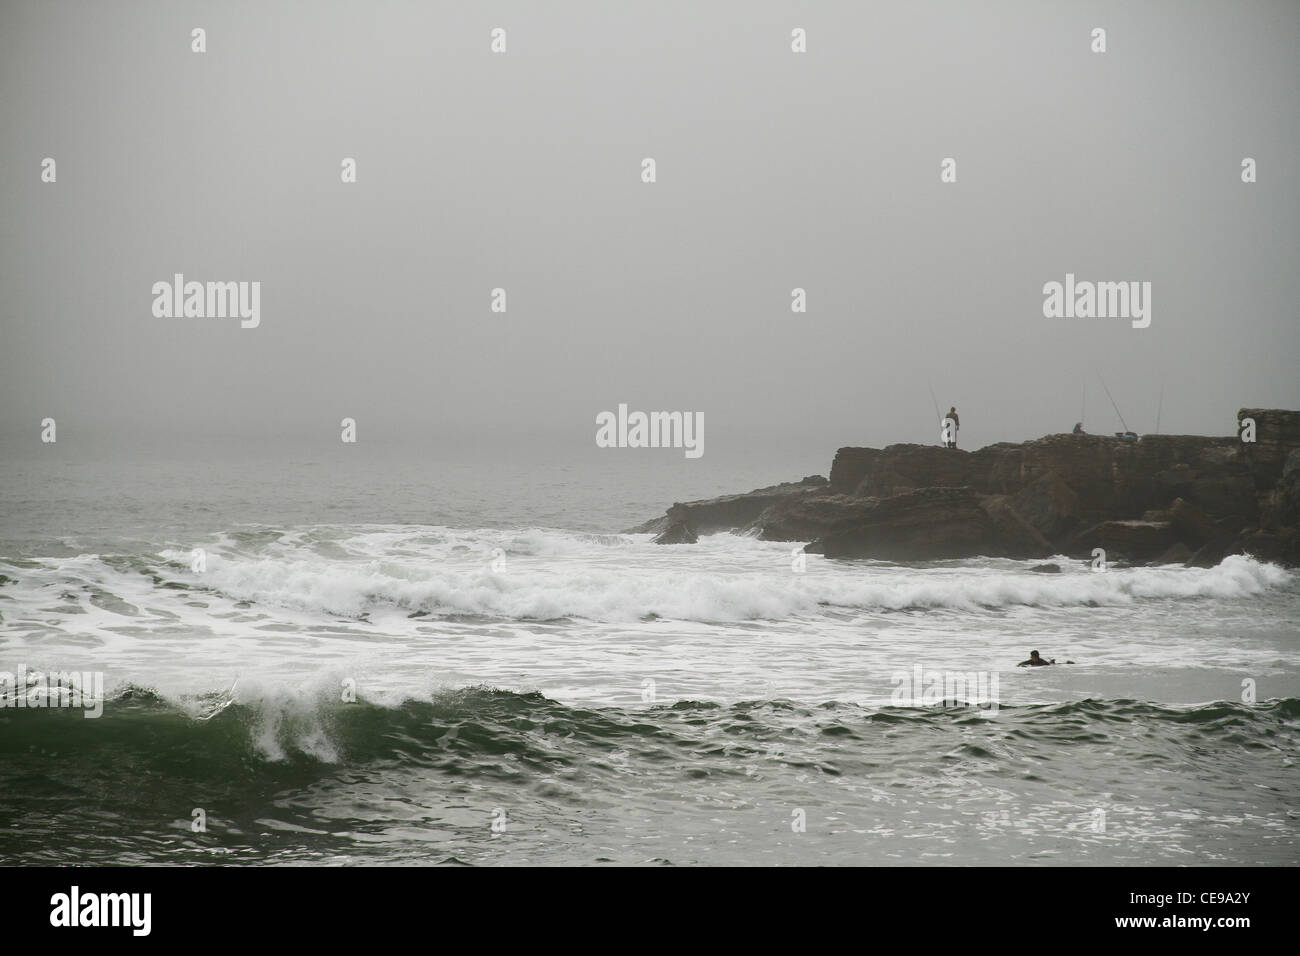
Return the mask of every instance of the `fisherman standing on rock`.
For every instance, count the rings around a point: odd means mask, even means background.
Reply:
[[[955,406],[952,406],[944,422],[947,435],[949,436],[946,447],[956,449],[956,433],[960,427],[959,418],[956,411]],[[951,428],[947,427],[949,422],[951,422]]]

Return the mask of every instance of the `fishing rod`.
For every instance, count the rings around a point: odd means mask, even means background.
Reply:
[[[937,400],[933,391],[932,385],[928,379],[927,381],[927,386],[929,390],[937,419],[942,423],[944,419],[942,413],[940,412]]]
[[[1164,386],[1162,382],[1159,397],[1157,415],[1156,419],[1155,434],[1159,434],[1163,397]]]
[[[1106,394],[1118,416],[1124,429],[1126,434],[1131,433],[1119,410],[1117,405],[1114,401],[1113,397],[1100,374],[1098,373],[1099,380],[1101,383]]]

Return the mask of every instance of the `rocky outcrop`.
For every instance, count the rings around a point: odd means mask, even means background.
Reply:
[[[679,514],[670,520],[666,528],[653,539],[655,544],[693,544],[698,542],[698,535],[685,517]]]
[[[917,561],[973,556],[986,552],[992,534],[991,521],[973,492],[964,488],[928,488],[885,498],[860,498],[856,520],[830,531],[808,546],[807,550],[821,553],[830,558],[871,558],[904,561]]]
[[[824,476],[810,476],[798,481],[757,489],[750,492],[674,504],[666,515],[630,529],[624,533],[653,533],[661,536],[674,524],[684,525],[696,534],[707,534],[740,529],[754,522],[766,508],[792,495],[802,495],[826,489],[828,484]]]
[[[1159,556],[1153,559],[1152,564],[1167,565],[1171,564],[1184,565],[1193,558],[1193,553],[1188,546],[1179,541],[1168,548]]]
[[[1066,549],[1066,553],[1079,557],[1091,556],[1096,548],[1101,548],[1105,553],[1106,561],[1122,558],[1131,563],[1151,561],[1162,555],[1178,542],[1169,521],[1124,520],[1104,522],[1089,528],[1073,539]]]
[[[1291,566],[1300,566],[1300,551],[1297,547],[1300,542],[1295,528],[1289,528],[1279,532],[1256,531],[1244,535],[1235,543],[1229,553],[1242,553],[1250,555],[1260,560]]]
[[[1215,523],[1196,505],[1181,498],[1175,498],[1166,514],[1167,519],[1170,523],[1175,537],[1191,549],[1198,549],[1208,542],[1224,536],[1223,526]]]
[[[822,501],[834,515],[834,523],[805,549],[831,558],[872,558],[907,561],[918,561],[979,556],[1036,557],[1052,553],[1051,545],[1000,496],[979,496],[967,488],[929,488],[881,498],[839,497]]]
[[[1263,495],[1261,506],[1261,524],[1263,528],[1276,530],[1300,525],[1300,447],[1288,455],[1279,481]]]
[[[858,521],[868,509],[874,506],[875,500],[840,494],[806,494],[788,496],[763,511],[754,522],[742,530],[768,541],[809,541],[833,531],[841,530]]]
[[[1282,466],[1279,479],[1260,494],[1260,520],[1258,529],[1249,529],[1224,549],[1228,553],[1240,552],[1250,554],[1257,558],[1291,566],[1300,566],[1300,447],[1288,451]],[[1213,549],[1207,557],[1214,555]]]
[[[1178,436],[1147,436],[1136,443],[1107,436],[1060,434],[1022,443],[1001,443],[970,452],[933,446],[893,445],[881,450],[840,448],[832,470],[831,486],[836,492],[879,497],[925,487],[967,487],[980,494],[1003,494],[1018,497],[1017,506],[1039,511],[1032,520],[1044,535],[1057,537],[1110,518],[1134,519],[1150,508],[1166,506],[1174,497],[1183,497],[1219,514],[1233,513],[1251,520],[1258,509],[1250,491],[1255,472],[1237,439],[1230,437]],[[1042,515],[1044,507],[1055,514]]]
[[[930,445],[900,444],[886,447],[863,476],[853,493],[862,496],[882,497],[926,487],[972,487],[979,491],[987,490],[975,479],[969,452]]]
[[[632,531],[651,531],[674,543],[719,531],[744,531],[767,540],[815,542],[809,547],[832,556],[922,560],[976,555],[1030,557],[1060,553],[1087,558],[1097,546],[1106,550],[1108,560],[1216,563],[1225,555],[1242,551],[1300,566],[1300,411],[1241,409],[1239,419],[1252,419],[1254,432],[1233,436],[1150,435],[1133,442],[1101,435],[1061,434],[1021,443],[999,443],[970,452],[933,445],[897,444],[881,449],[844,447],[837,450],[828,480],[819,477],[730,496],[674,505],[666,515]]]
[[[1254,521],[1258,510],[1251,472],[1242,444],[1233,438],[1207,438],[1199,436],[1148,436],[1116,452],[1113,510],[1132,514],[1149,509],[1165,507],[1175,498],[1182,498],[1219,517],[1233,515],[1245,522]]]
[[[1238,436],[1244,440],[1243,423],[1248,419],[1254,423],[1253,441],[1238,440],[1259,491],[1268,491],[1282,477],[1288,457],[1300,446],[1300,411],[1242,408],[1237,412]]]
[[[1038,557],[1055,553],[1051,544],[1011,506],[1005,496],[980,496],[965,488],[929,488],[880,497],[837,495],[792,496],[766,510],[746,531],[769,541],[816,541],[815,552],[875,557],[879,553],[936,554],[947,558],[977,554],[1012,557]],[[905,548],[899,544],[905,537],[913,543]],[[932,532],[937,541],[921,540]]]
[[[1044,557],[1054,554],[1057,550],[1045,536],[1018,512],[1006,496],[994,495],[983,497],[979,504],[990,519],[990,530],[989,549],[980,553],[990,556],[1017,558],[1029,558]]]
[[[1075,532],[1080,521],[1080,505],[1079,496],[1055,470],[1048,470],[1019,491],[1011,499],[1012,506],[1044,537],[1051,540],[1061,540]]]
[[[845,447],[838,450],[833,461],[829,480],[829,484],[832,491],[839,494],[852,494],[875,462],[884,453],[881,449]]]

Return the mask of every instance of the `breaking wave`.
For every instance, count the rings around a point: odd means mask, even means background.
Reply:
[[[1064,574],[1031,574],[1027,563],[1002,561],[944,562],[903,567],[882,562],[830,562],[810,555],[804,574],[791,571],[791,545],[720,534],[695,546],[663,548],[649,544],[647,536],[585,535],[539,530],[511,532],[400,531],[318,531],[308,536],[254,531],[225,536],[209,549],[202,572],[192,571],[190,551],[166,550],[151,556],[83,556],[0,566],[10,578],[5,594],[19,598],[35,589],[59,589],[68,600],[89,597],[98,607],[126,615],[142,603],[199,595],[214,600],[354,618],[385,612],[415,617],[468,616],[517,620],[584,619],[611,623],[656,618],[704,622],[772,620],[821,614],[828,608],[868,612],[941,609],[971,610],[1013,607],[1121,606],[1146,601],[1242,598],[1295,582],[1294,573],[1238,554],[1213,568],[1151,567],[1091,572],[1084,563],[1066,561]]]

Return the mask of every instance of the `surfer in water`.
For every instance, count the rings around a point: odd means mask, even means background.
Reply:
[[[1041,657],[1038,650],[1031,650],[1029,659],[1018,664],[1015,666],[1022,667],[1050,666],[1056,663],[1055,659],[1046,660]],[[1070,664],[1076,663],[1068,659],[1065,663]]]

